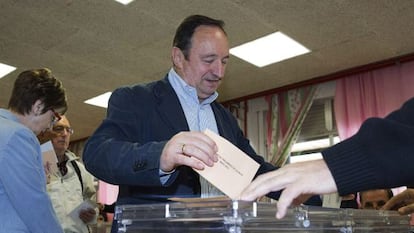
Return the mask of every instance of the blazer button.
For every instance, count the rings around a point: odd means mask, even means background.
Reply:
[[[134,164],[133,171],[137,172],[138,171],[142,170],[145,165],[146,165],[145,162],[135,162]]]

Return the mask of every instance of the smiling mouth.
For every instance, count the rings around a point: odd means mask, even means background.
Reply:
[[[206,81],[211,82],[218,82],[222,80],[220,79],[206,79]]]

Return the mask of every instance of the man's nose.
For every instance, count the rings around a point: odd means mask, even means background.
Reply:
[[[218,61],[216,62],[215,63],[215,64],[213,68],[213,73],[218,77],[222,78],[224,76],[225,72],[226,64],[222,63],[224,62]]]

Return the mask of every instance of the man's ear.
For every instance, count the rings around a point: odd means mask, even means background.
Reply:
[[[178,69],[182,69],[183,65],[183,62],[185,58],[184,55],[181,50],[177,47],[173,47],[172,50],[172,59],[174,66],[178,68]]]
[[[33,105],[32,108],[32,112],[36,115],[34,116],[38,116],[41,115],[44,107],[43,102],[41,100],[37,100]]]

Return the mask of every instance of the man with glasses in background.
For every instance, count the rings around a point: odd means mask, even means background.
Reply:
[[[89,229],[88,224],[95,223],[98,213],[98,208],[83,208],[79,211],[79,215],[74,219],[68,216],[74,209],[86,200],[90,200],[93,205],[96,203],[96,190],[93,183],[94,177],[87,171],[74,153],[68,150],[71,135],[74,133],[67,118],[63,115],[60,120],[44,135],[40,141],[51,140],[55,152],[58,160],[59,173],[55,174],[48,174],[48,179],[47,190],[52,200],[53,206],[65,232],[88,233]]]

